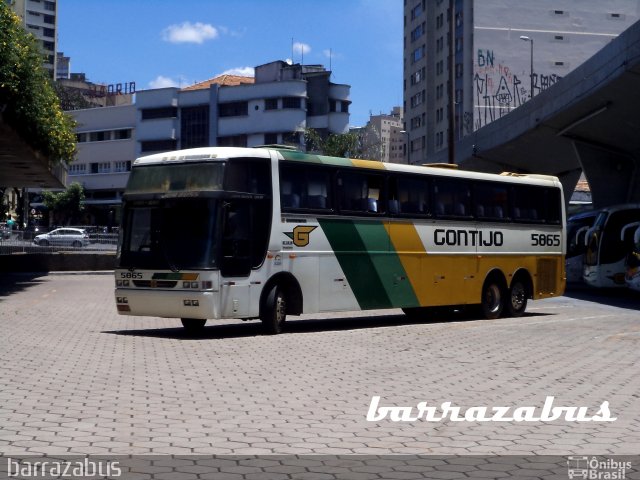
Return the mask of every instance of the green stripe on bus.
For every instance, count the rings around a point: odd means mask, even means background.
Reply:
[[[406,272],[399,257],[395,251],[387,231],[381,222],[364,222],[356,221],[355,226],[376,270],[377,275],[384,287],[388,297],[390,298],[392,307],[419,307],[419,302]]]
[[[361,309],[391,308],[392,303],[380,279],[375,265],[354,223],[349,220],[339,220],[319,219],[319,223],[329,242],[343,271]]]
[[[353,163],[350,159],[346,158],[333,157],[321,155],[307,154],[301,152],[284,150],[279,150],[279,152],[283,157],[286,160],[302,161],[310,163],[317,163],[327,165],[344,166],[353,167]]]

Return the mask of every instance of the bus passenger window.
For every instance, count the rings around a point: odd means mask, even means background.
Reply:
[[[299,208],[300,204],[300,197],[297,193],[293,193],[292,189],[292,185],[290,181],[283,181],[281,188],[281,200],[283,208]]]
[[[428,180],[424,179],[401,178],[398,179],[398,194],[400,201],[400,212],[406,214],[414,214],[425,215],[429,213],[429,185]]]
[[[367,213],[382,213],[382,188],[384,181],[384,177],[379,175],[370,175],[357,172],[341,172],[339,179],[339,183],[341,187],[340,205],[342,210]]]
[[[446,216],[465,217],[471,214],[470,201],[471,196],[470,191],[470,187],[468,183],[453,179],[437,178],[434,189],[436,205],[436,214],[442,216]]]

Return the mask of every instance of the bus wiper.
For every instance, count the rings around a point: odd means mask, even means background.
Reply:
[[[165,244],[161,238],[159,242],[160,244],[161,250],[163,254],[164,259],[171,271],[174,273],[180,272],[182,268],[174,263],[171,259],[168,251]]]

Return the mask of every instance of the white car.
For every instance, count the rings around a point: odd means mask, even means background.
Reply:
[[[82,247],[88,245],[90,242],[88,233],[85,230],[76,228],[59,228],[47,233],[38,235],[34,238],[33,242],[40,246],[63,246]]]

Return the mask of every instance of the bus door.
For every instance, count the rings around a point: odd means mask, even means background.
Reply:
[[[251,281],[251,271],[260,266],[265,258],[269,234],[268,206],[264,200],[238,198],[224,200],[222,210],[222,229],[220,270],[221,274],[221,290],[222,316],[236,318],[254,316],[258,315],[259,300],[262,287],[261,283]]]

